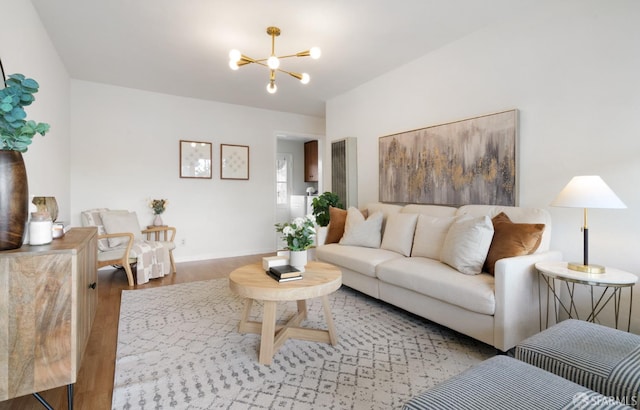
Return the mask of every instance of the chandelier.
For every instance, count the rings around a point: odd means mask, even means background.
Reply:
[[[279,56],[275,56],[275,37],[279,36],[281,32],[279,28],[271,26],[266,29],[267,34],[271,37],[271,53],[268,58],[258,59],[254,59],[244,55],[239,51],[235,49],[230,51],[229,56],[230,60],[229,65],[232,70],[237,70],[242,66],[253,63],[267,67],[270,71],[270,80],[266,87],[268,92],[272,94],[277,91],[277,87],[275,83],[276,71],[281,72],[289,75],[299,80],[304,84],[310,83],[310,76],[306,73],[299,73],[287,71],[280,68],[280,60],[285,58],[296,57],[310,57],[317,60],[321,54],[321,50],[317,47],[313,47],[308,50],[289,55]]]

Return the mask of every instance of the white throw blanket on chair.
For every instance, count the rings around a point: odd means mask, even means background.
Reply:
[[[136,276],[138,285],[146,283],[151,279],[162,277],[171,273],[170,257],[168,248],[160,242],[141,240],[134,240],[131,251],[137,255]]]

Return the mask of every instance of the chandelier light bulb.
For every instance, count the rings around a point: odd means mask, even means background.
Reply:
[[[237,61],[230,60],[229,63],[229,67],[233,70],[238,70],[239,68]]]
[[[241,60],[241,56],[242,56],[240,51],[236,49],[232,49],[229,53],[229,60],[236,63]]]
[[[271,82],[269,83],[268,83],[266,88],[269,93],[272,94],[276,93],[277,89],[277,87],[275,83]]]
[[[321,49],[318,47],[312,47],[310,50],[310,54],[311,58],[316,59],[320,58],[321,54]]]
[[[302,84],[308,84],[310,80],[310,77],[308,73],[302,73],[302,78],[300,80]]]
[[[267,64],[270,69],[275,70],[279,68],[280,64],[280,60],[275,56],[270,56],[267,61]]]

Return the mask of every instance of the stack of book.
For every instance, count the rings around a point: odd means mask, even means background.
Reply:
[[[301,272],[297,269],[289,265],[284,265],[282,266],[273,266],[269,268],[266,272],[272,278],[279,282],[284,282],[302,279]]]

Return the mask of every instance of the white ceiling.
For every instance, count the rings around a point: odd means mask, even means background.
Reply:
[[[512,19],[543,2],[535,0],[236,0],[31,0],[72,78],[176,95],[309,115],[324,117],[325,101],[483,27]],[[307,86],[286,75],[279,74],[277,78],[278,92],[273,95],[267,93],[268,69],[251,64],[233,72],[228,66],[228,51],[235,47],[252,58],[266,58],[270,52],[270,38],[266,33],[266,26],[279,26],[283,32],[276,40],[276,54],[292,54],[318,45],[323,51],[320,60],[301,58],[284,60],[281,67],[287,71],[308,72],[312,80]]]

